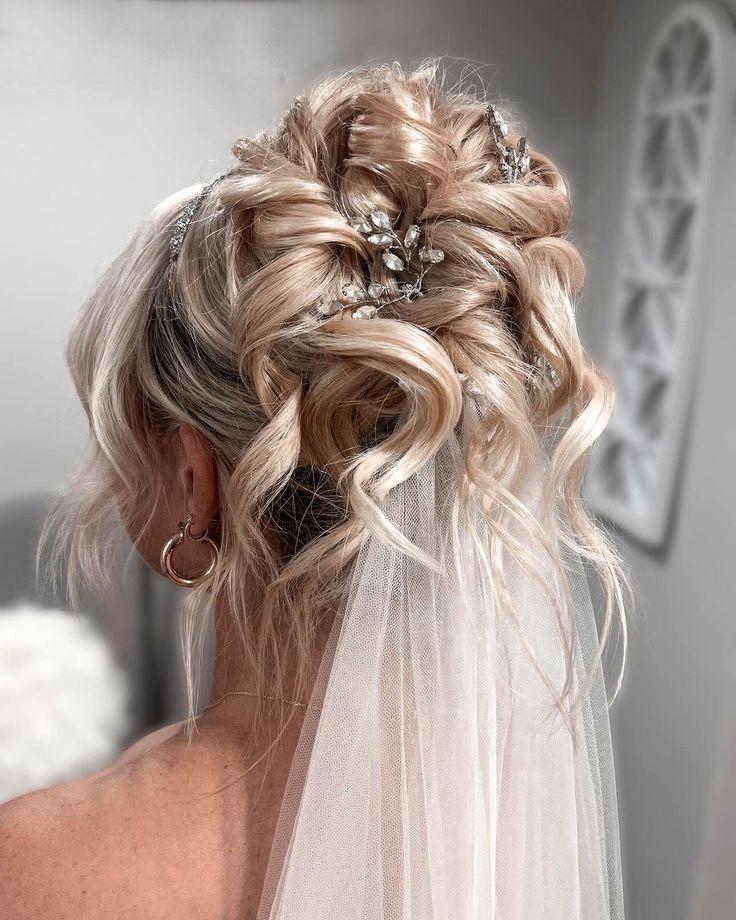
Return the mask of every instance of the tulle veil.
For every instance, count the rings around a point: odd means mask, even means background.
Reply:
[[[545,591],[519,567],[511,587],[518,624],[499,614],[483,543],[490,535],[481,522],[456,518],[449,501],[474,414],[474,402],[467,397],[460,430],[426,465],[390,493],[383,509],[391,522],[420,550],[442,563],[441,572],[371,536],[354,562],[343,608],[335,621],[306,716],[283,801],[257,920],[623,920],[623,905],[617,810],[607,700],[593,607],[581,559],[567,553],[569,595],[575,620],[575,689],[583,691],[567,722],[553,706],[543,672],[556,687],[564,682],[565,655]]]

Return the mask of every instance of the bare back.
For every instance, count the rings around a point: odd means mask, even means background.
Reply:
[[[233,707],[227,719],[223,711],[201,720],[198,734],[188,743],[181,722],[149,735],[127,750],[110,768],[84,779],[20,798],[0,807],[0,915],[8,920],[137,918],[141,920],[255,918],[279,810],[302,720],[296,714],[269,755],[258,759],[269,748],[266,740],[253,744],[246,731],[233,728],[235,711],[242,726],[248,725],[245,707]]]

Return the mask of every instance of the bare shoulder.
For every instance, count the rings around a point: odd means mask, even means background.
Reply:
[[[237,745],[214,738],[187,740],[180,724],[146,737],[125,752],[111,767],[84,779],[20,797],[0,807],[0,916],[8,920],[29,920],[44,917],[75,920],[134,917],[156,920],[182,915],[193,919],[235,916],[245,856],[243,832],[249,796],[249,783],[241,777]]]

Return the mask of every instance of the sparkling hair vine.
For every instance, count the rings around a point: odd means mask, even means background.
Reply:
[[[530,157],[527,138],[521,135],[516,145],[506,143],[509,127],[493,104],[487,104],[486,109],[486,116],[495,142],[498,155],[498,168],[503,179],[508,182],[513,182],[525,175],[530,167]]]
[[[329,317],[350,309],[354,319],[373,319],[385,308],[402,301],[409,302],[423,296],[423,281],[430,268],[444,259],[444,250],[433,248],[425,242],[419,249],[423,231],[417,224],[411,224],[401,238],[397,233],[389,216],[383,210],[372,210],[366,218],[358,217],[351,220],[351,226],[365,237],[370,245],[382,250],[381,257],[384,264],[397,278],[398,295],[392,295],[384,283],[372,281],[365,286],[356,282],[347,283],[342,289],[342,299],[331,300],[319,305],[316,311],[320,317]]]

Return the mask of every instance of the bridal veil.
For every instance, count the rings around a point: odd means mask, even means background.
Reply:
[[[420,470],[390,492],[384,511],[391,522],[421,551],[441,564],[433,566],[370,536],[353,565],[348,593],[328,644],[284,798],[258,920],[578,920],[622,920],[623,910],[617,813],[606,695],[593,607],[581,559],[567,551],[567,596],[575,651],[571,706],[557,707],[549,691],[565,681],[565,653],[547,593],[521,565],[508,577],[516,618],[501,612],[488,560],[491,535],[480,516],[458,511],[454,499],[464,444],[477,417],[477,406],[467,396],[460,429]],[[540,571],[547,570],[543,551],[528,542]],[[530,481],[528,501],[534,507],[540,482]]]

